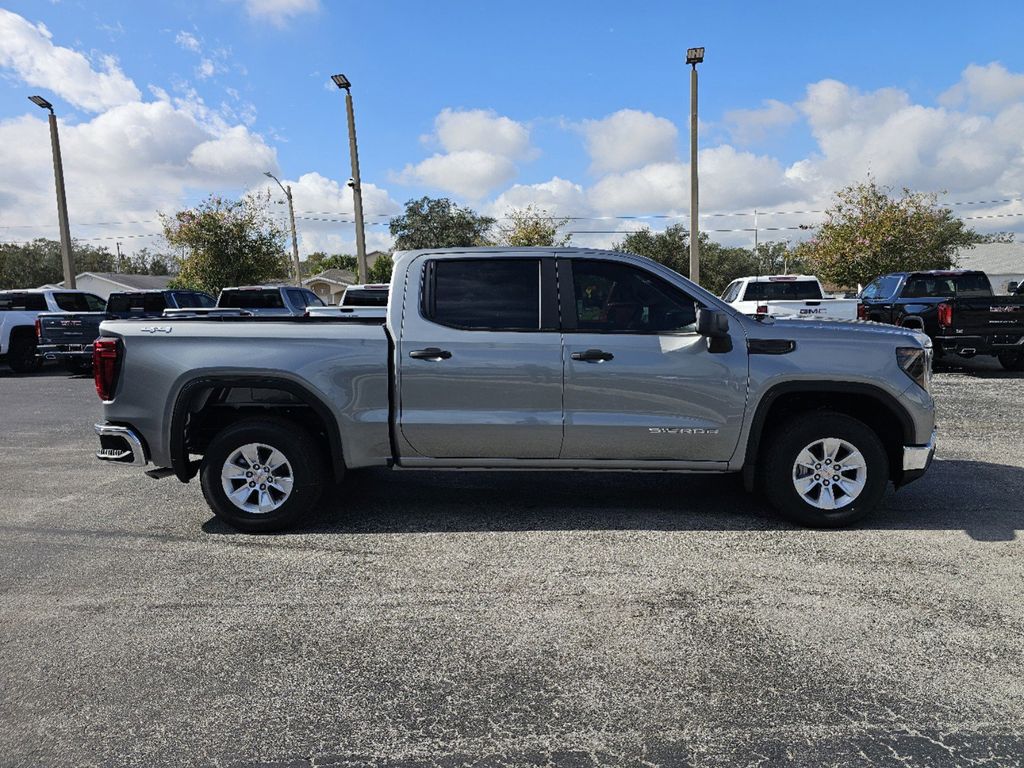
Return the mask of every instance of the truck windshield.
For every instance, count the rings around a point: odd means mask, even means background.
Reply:
[[[909,278],[902,294],[903,298],[935,298],[960,296],[965,297],[979,297],[992,295],[991,288],[987,277],[983,274],[954,275],[946,274],[916,274]]]
[[[106,302],[96,296],[86,293],[54,293],[54,300],[60,310],[67,312],[94,312],[103,311],[106,307]]]
[[[280,290],[275,289],[271,290],[226,290],[221,293],[218,303],[218,307],[227,308],[252,309],[280,309],[285,307]]]
[[[821,300],[823,296],[818,283],[813,280],[796,280],[781,282],[753,282],[748,284],[744,298],[745,301],[752,301]]]
[[[30,293],[0,292],[0,311],[47,311],[47,306],[45,296],[41,293]]]

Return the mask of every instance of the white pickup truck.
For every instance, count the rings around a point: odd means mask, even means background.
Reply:
[[[43,313],[66,313],[103,310],[105,302],[95,295],[76,290],[53,289],[0,290],[0,360],[5,360],[12,370],[19,373],[35,371],[42,365],[44,359],[37,354],[38,329],[37,318]]]
[[[827,298],[817,277],[804,275],[768,275],[736,279],[726,289],[721,298],[742,313],[749,316],[760,315],[827,320],[857,320],[859,300]]]

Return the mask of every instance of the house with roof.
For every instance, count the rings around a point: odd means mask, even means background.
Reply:
[[[111,293],[129,291],[158,290],[166,289],[173,277],[169,275],[149,275],[127,274],[108,272],[83,272],[76,275],[76,288],[107,299]],[[63,288],[65,283],[62,282],[40,286],[42,288]]]
[[[983,271],[988,275],[994,292],[998,294],[1007,294],[1009,284],[1024,282],[1024,242],[1013,242],[1005,243],[991,243],[978,245],[973,248],[961,251],[958,257],[958,268]]]
[[[332,268],[303,280],[303,285],[311,290],[327,304],[335,305],[339,303],[342,295],[347,287],[358,282],[356,277],[351,271]]]

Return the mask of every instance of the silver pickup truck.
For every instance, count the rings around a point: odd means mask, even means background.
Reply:
[[[911,330],[866,323],[753,319],[660,264],[635,256],[598,250],[505,248],[405,252],[397,254],[386,319],[197,317],[106,321],[95,346],[94,373],[106,420],[97,425],[101,460],[151,467],[147,474],[189,480],[199,474],[205,498],[216,515],[239,530],[268,531],[292,526],[315,505],[324,486],[343,480],[346,470],[363,467],[614,470],[741,473],[749,490],[760,489],[783,515],[804,525],[836,527],[858,520],[878,505],[890,481],[898,487],[924,474],[934,453],[934,406],[929,390],[931,346],[927,337]]]

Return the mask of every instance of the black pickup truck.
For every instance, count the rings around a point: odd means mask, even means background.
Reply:
[[[117,292],[110,294],[106,303],[91,294],[74,294],[61,306],[69,311],[57,313],[41,313],[37,319],[37,354],[44,360],[60,360],[69,371],[80,373],[88,371],[92,364],[93,342],[99,335],[99,325],[103,320],[114,319],[160,317],[165,309],[207,308],[215,306],[215,300],[206,293],[192,290],[150,290],[134,292]]]
[[[1024,371],[1024,295],[995,296],[985,272],[962,270],[942,270],[890,274],[877,278],[862,291],[860,313],[862,319],[919,329],[933,339],[936,360],[954,355],[966,358],[982,355],[996,356],[1006,370]]]

